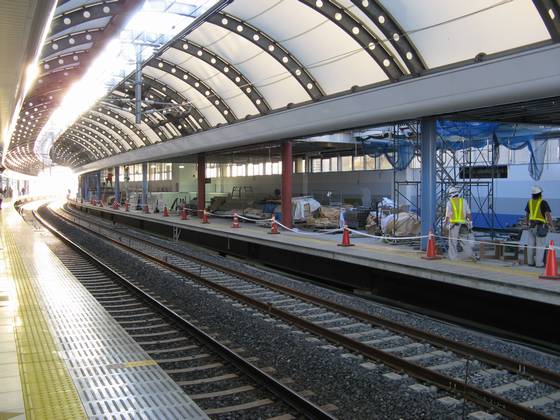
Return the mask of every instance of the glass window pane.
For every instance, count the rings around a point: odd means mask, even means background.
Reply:
[[[324,158],[326,159],[322,159],[322,172],[330,172],[331,168],[330,167],[330,159],[328,158]]]
[[[354,156],[354,170],[363,170],[364,168],[364,157],[362,156]]]
[[[341,159],[342,168],[340,169],[343,171],[351,171],[352,169],[352,156],[342,156]]]

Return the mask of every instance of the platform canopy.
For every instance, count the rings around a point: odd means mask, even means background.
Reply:
[[[6,167],[19,172],[35,173],[43,167],[43,163],[34,152],[35,141],[42,129],[70,86],[81,78],[93,60],[113,37],[118,34],[127,18],[136,11],[142,2],[137,0],[58,0],[49,28],[36,28],[47,33],[39,56],[34,83],[27,93],[11,132],[11,136],[4,145],[3,162]],[[19,0],[11,3],[27,3]]]
[[[188,142],[200,133],[237,125],[243,121],[273,116],[284,111],[316,105],[371,89],[401,85],[436,74],[556,44],[560,39],[560,4],[555,0],[426,0],[422,1],[390,0],[236,0],[219,2],[142,65],[142,123],[135,124],[134,74],[130,74],[109,94],[82,116],[54,142],[50,155],[56,163],[78,168],[96,161],[113,162],[107,159],[121,153],[135,160],[141,156],[130,153],[138,149],[177,139]],[[221,136],[227,136],[228,131],[220,130]]]

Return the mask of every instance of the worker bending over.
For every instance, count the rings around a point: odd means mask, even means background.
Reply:
[[[526,222],[529,226],[527,243],[528,247],[528,266],[544,267],[544,248],[546,245],[546,239],[549,229],[553,232],[553,225],[551,211],[549,204],[542,197],[542,189],[538,186],[532,187],[532,197],[528,202],[525,209],[526,215]]]
[[[445,222],[448,227],[448,258],[452,260],[460,259],[459,253],[462,252],[461,257],[465,259],[474,259],[473,248],[473,244],[471,241],[472,222],[471,221],[471,211],[468,204],[463,198],[459,196],[461,190],[457,187],[450,187],[449,192],[450,198],[446,207],[446,215]]]

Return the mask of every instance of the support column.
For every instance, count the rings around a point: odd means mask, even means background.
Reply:
[[[143,162],[142,165],[142,201],[141,203],[142,207],[142,211],[144,208],[146,204],[147,206],[148,200],[148,162]]]
[[[436,218],[436,207],[437,203],[436,186],[436,118],[423,118],[421,121],[421,231],[422,235],[427,235],[430,229],[434,229]],[[421,248],[425,251],[427,244],[427,239],[423,238],[421,242]]]
[[[120,166],[115,166],[114,171],[114,176],[115,174],[114,181],[114,188],[115,200],[120,204],[121,199],[120,195],[120,185],[119,181],[120,177]]]
[[[206,166],[205,155],[202,153],[198,154],[197,173],[198,188],[197,197],[197,208],[199,217],[202,218],[203,214],[202,212],[205,208],[206,199],[205,182],[206,175],[205,170]]]
[[[282,144],[282,186],[281,190],[282,210],[282,224],[290,228],[293,226],[292,214],[292,179],[293,169],[292,146],[292,142],[287,141]]]
[[[135,121],[137,125],[141,124],[142,114],[142,109],[141,105],[142,101],[141,95],[142,83],[142,46],[138,44],[136,47],[136,60],[135,83]]]
[[[96,200],[99,201],[101,200],[101,171],[97,171],[95,176],[96,180]]]

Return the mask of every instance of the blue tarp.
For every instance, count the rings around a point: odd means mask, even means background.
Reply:
[[[516,150],[528,147],[530,154],[529,172],[531,177],[536,180],[540,179],[546,154],[546,139],[560,137],[560,128],[556,127],[521,124],[514,124],[483,122],[462,122],[442,120],[437,120],[437,148],[454,151],[472,148],[483,148],[491,144],[495,147],[501,145],[509,149]],[[365,153],[373,157],[385,155],[390,163],[398,170],[405,169],[410,163],[417,149],[417,142],[413,139],[397,136],[396,140],[385,138],[378,138],[374,136],[356,137],[362,142]]]

